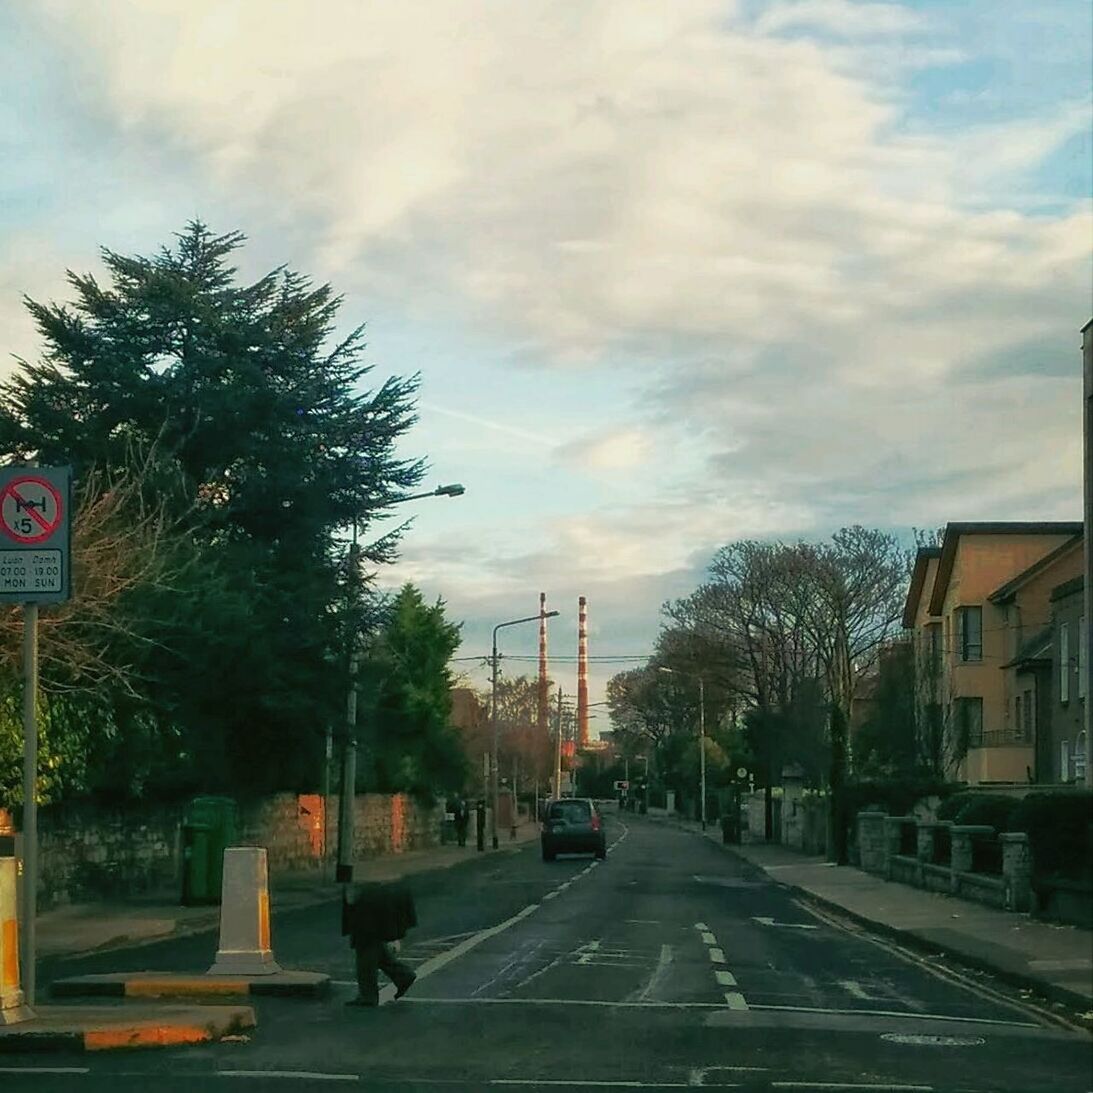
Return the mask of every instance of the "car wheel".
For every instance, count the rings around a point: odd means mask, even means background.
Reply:
[[[549,851],[544,847],[542,850],[542,860],[545,862],[551,862],[555,861],[556,855],[554,851]]]
[[[605,860],[607,855],[607,851],[605,846],[601,846],[595,850],[595,856],[596,860]]]

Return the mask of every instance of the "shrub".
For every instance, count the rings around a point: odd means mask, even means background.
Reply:
[[[1027,832],[1032,852],[1036,876],[1068,876],[1087,880],[1093,867],[1093,791],[1082,789],[1070,791],[1029,793],[1021,802],[1011,818],[1011,830]]]
[[[1009,795],[969,791],[955,794],[943,801],[938,811],[938,820],[950,820],[959,825],[985,825],[993,827],[999,833],[1012,830],[1013,815],[1020,803],[1019,799]]]

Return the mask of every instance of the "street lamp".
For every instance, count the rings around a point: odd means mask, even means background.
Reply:
[[[343,749],[341,789],[336,871],[336,882],[348,884],[352,882],[354,833],[354,811],[356,780],[357,734],[357,676],[359,664],[359,650],[355,639],[350,650],[349,667],[349,686],[346,703],[346,736]],[[461,484],[440,485],[433,491],[390,499],[389,505],[435,496],[460,496],[466,491]],[[324,842],[327,829],[325,810],[329,792],[329,761],[332,750],[331,730],[328,725],[324,767]],[[353,518],[350,552],[350,576],[356,573],[359,556],[357,519]]]
[[[700,707],[699,733],[700,753],[700,788],[701,798],[700,813],[702,830],[705,831],[707,826],[705,742],[704,721],[704,677],[699,673],[692,673],[680,672],[664,666],[660,666],[659,671],[668,674],[676,674],[688,676],[697,680],[699,685]]]
[[[492,668],[491,691],[491,712],[493,743],[492,788],[493,808],[491,822],[491,840],[493,849],[498,849],[499,771],[499,728],[497,716],[498,657],[497,636],[499,629],[558,616],[559,612],[555,610],[528,617],[512,620],[498,624],[493,629],[491,663]],[[513,803],[515,809],[515,799]]]

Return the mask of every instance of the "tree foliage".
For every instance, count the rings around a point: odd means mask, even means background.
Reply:
[[[362,327],[338,335],[340,297],[282,267],[248,284],[231,263],[244,241],[239,233],[217,235],[195,222],[153,258],[102,252],[108,282],[69,272],[72,303],[26,302],[44,342],[41,360],[23,363],[2,390],[0,452],[16,459],[35,451],[43,464],[73,464],[83,504],[99,504],[102,525],[129,529],[134,567],[123,573],[95,570],[106,581],[120,580],[134,613],[117,617],[109,646],[88,660],[89,643],[60,655],[62,669],[103,684],[110,728],[119,741],[138,743],[177,787],[268,789],[312,786],[319,767],[323,726],[339,719],[348,682],[346,649],[369,630],[369,606],[359,567],[392,558],[399,531],[375,534],[350,564],[342,544],[346,527],[368,530],[422,474],[422,463],[398,458],[395,446],[411,426],[417,379],[393,377],[368,391]],[[199,559],[164,582],[147,547],[164,528],[192,545]],[[120,526],[109,523],[112,493],[134,451],[155,452],[137,499],[128,499]],[[106,620],[93,597],[74,601],[63,628],[68,636],[99,631]],[[126,678],[107,678],[121,666]]]
[[[459,735],[451,725],[451,678],[449,663],[460,643],[460,627],[447,619],[442,600],[428,606],[415,586],[407,584],[382,608],[379,628],[364,657],[359,683],[360,701],[358,716],[365,760],[358,769],[359,787],[382,792],[407,792],[426,797],[435,791],[461,789],[469,768]]]

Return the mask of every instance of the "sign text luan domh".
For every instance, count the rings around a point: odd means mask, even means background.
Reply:
[[[0,469],[0,602],[56,603],[68,600],[71,590],[71,473],[68,467],[7,467]]]

